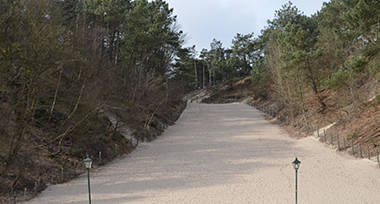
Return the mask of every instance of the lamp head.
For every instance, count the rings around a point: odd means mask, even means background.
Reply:
[[[83,160],[83,161],[85,165],[86,169],[90,169],[92,164],[92,160],[90,159],[88,155],[87,154],[87,158]]]
[[[297,159],[297,156],[296,158],[292,163],[293,166],[295,170],[298,170],[301,162]]]

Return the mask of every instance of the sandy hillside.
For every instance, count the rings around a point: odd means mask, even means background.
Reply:
[[[108,165],[91,172],[91,182],[92,204],[142,203],[201,204],[219,203],[232,204],[255,203],[261,204],[266,203],[294,203],[294,183],[295,171],[290,163],[297,157],[302,162],[298,174],[298,203],[316,204],[349,203],[355,204],[368,203],[380,203],[380,170],[374,163],[364,159],[356,159],[337,152],[312,138],[296,139],[290,137],[277,126],[266,121],[260,112],[246,105],[238,104],[212,105],[202,104],[190,104],[176,124],[168,129],[163,135],[153,142],[144,144],[132,153],[121,158]],[[27,204],[61,203],[88,204],[87,183],[87,177],[84,175],[74,181],[60,185],[52,186]]]

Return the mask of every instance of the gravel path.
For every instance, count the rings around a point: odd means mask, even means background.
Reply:
[[[218,203],[233,204],[255,203],[259,204],[280,203],[294,203],[294,182],[295,172],[291,164],[297,155],[301,163],[298,173],[298,203],[333,204],[342,203],[347,204],[380,203],[380,169],[371,161],[364,159],[356,159],[337,152],[312,138],[295,139],[290,137],[277,126],[265,120],[263,114],[251,107],[246,105],[233,103],[222,105],[190,104],[178,121],[175,126],[169,127],[165,133],[155,141],[141,145],[137,150],[116,160],[110,164],[97,169],[91,172],[91,182],[92,204],[145,203],[194,204],[214,204]],[[66,184],[51,186],[27,204],[61,203],[88,204],[87,183],[87,176],[83,176]]]

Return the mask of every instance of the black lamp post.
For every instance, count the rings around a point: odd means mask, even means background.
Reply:
[[[297,156],[296,158],[292,163],[293,166],[295,170],[295,203],[297,204],[297,172],[299,168],[301,162],[297,159]]]
[[[88,182],[88,186],[89,200],[89,204],[91,204],[91,199],[90,188],[90,184],[89,169],[90,169],[92,164],[92,160],[90,159],[88,155],[87,154],[87,158],[83,160],[85,166],[87,170]]]

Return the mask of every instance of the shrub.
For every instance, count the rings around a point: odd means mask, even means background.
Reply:
[[[358,135],[355,133],[347,135],[347,140],[352,140],[358,138]]]
[[[376,96],[376,104],[379,105],[380,103],[380,94]]]

